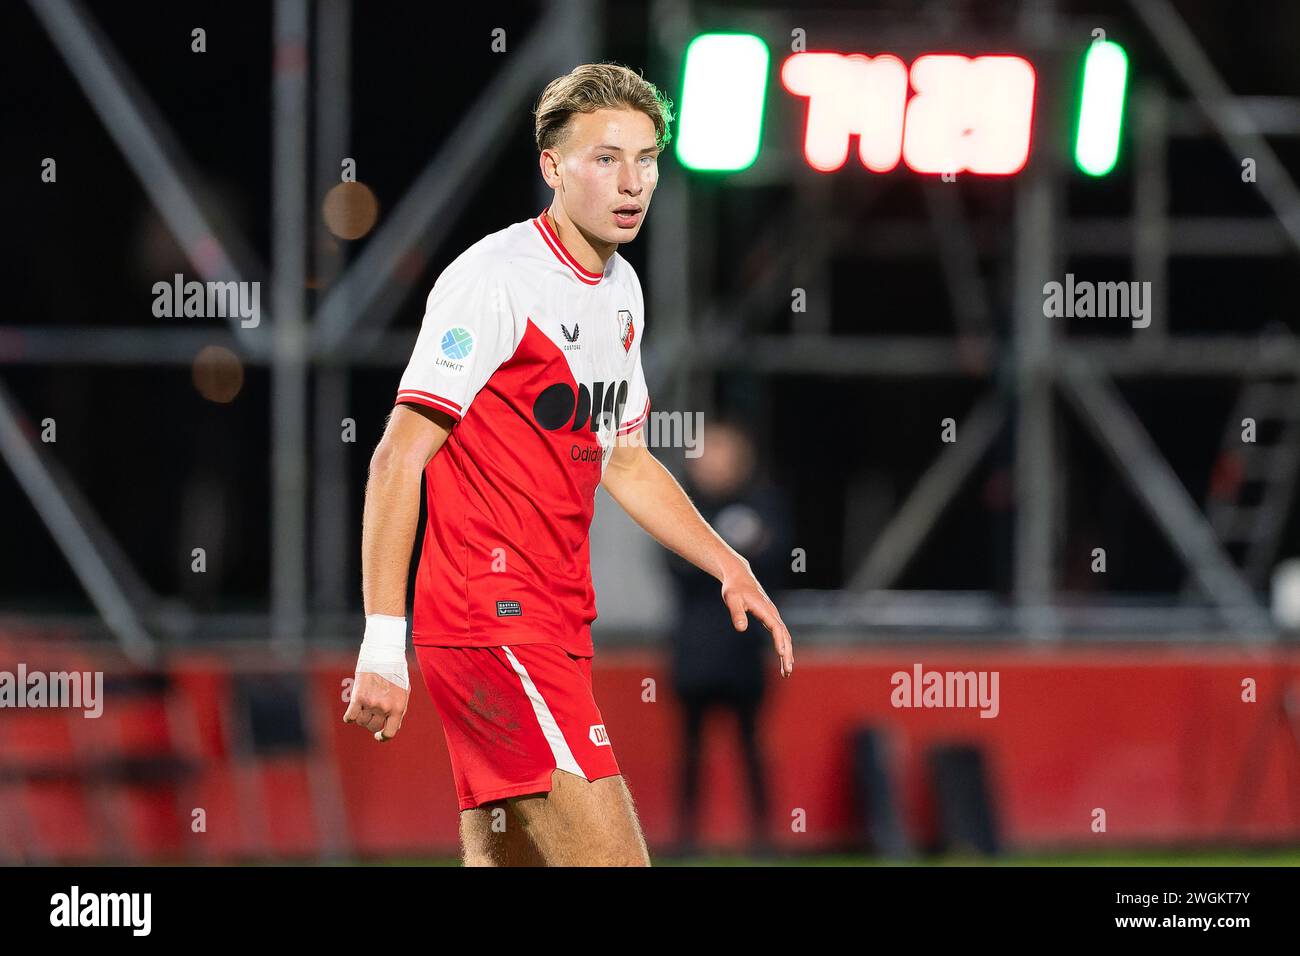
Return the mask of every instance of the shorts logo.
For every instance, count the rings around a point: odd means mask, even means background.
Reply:
[[[496,612],[498,617],[513,616],[522,616],[522,610],[519,602],[511,600],[498,600],[496,603]]]
[[[618,316],[620,323],[620,336],[625,352],[629,351],[634,339],[634,334],[633,317],[631,311],[627,310],[618,310]]]
[[[610,741],[604,724],[591,725],[589,732],[589,739],[597,746],[611,746]]]

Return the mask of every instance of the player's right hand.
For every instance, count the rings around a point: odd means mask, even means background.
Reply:
[[[345,723],[354,723],[373,733],[376,740],[381,743],[392,739],[400,728],[409,701],[409,691],[373,673],[356,673],[349,704],[343,719]]]

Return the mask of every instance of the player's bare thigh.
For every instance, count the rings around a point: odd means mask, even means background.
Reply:
[[[630,793],[621,774],[590,780],[557,769],[552,775],[552,791],[507,799],[526,830],[532,844],[548,865],[589,866],[650,866],[650,860]]]
[[[462,863],[466,866],[543,866],[545,862],[533,846],[522,823],[504,800],[483,803],[478,807],[460,811],[459,817],[462,848]]]

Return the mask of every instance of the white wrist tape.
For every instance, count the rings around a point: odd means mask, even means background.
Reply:
[[[406,690],[410,690],[406,649],[406,619],[401,617],[373,614],[366,616],[366,628],[356,668],[356,673],[373,673]]]

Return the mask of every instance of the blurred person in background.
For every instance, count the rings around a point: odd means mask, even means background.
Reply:
[[[760,630],[737,633],[718,597],[718,580],[671,553],[668,560],[677,599],[671,642],[671,681],[683,707],[683,766],[679,795],[679,853],[686,855],[696,851],[702,730],[707,713],[718,709],[734,717],[743,758],[750,813],[751,850],[760,854],[771,850],[767,835],[769,797],[757,732],[758,714],[765,690],[766,642]],[[726,542],[749,561],[756,576],[778,588],[784,580],[790,551],[790,521],[787,501],[779,490],[759,478],[754,443],[746,431],[736,422],[720,421],[706,426],[701,456],[686,459],[685,484],[698,510]]]

